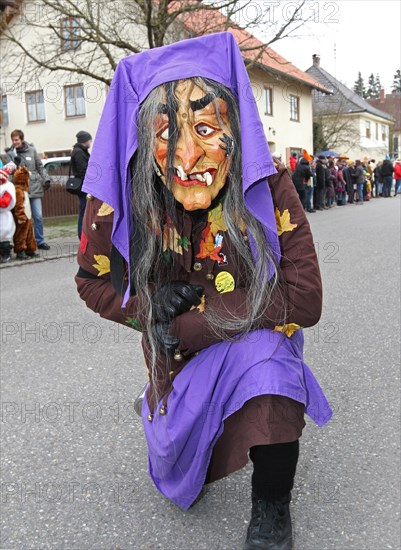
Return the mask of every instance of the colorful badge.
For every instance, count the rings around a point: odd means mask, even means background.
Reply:
[[[215,282],[215,286],[218,292],[222,293],[229,292],[233,291],[235,287],[235,283],[234,278],[229,272],[223,271],[216,276]]]

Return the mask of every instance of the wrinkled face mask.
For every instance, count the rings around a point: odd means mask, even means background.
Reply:
[[[233,149],[233,143],[230,123],[228,119],[228,109],[227,104],[222,98],[216,98],[214,94],[206,92],[189,80],[181,80],[174,91],[178,106],[176,117],[178,133],[174,159],[174,170],[173,181],[171,190],[176,200],[182,204],[186,210],[190,211],[208,208],[213,200],[224,186],[230,166]],[[160,112],[155,121],[156,141],[154,151],[156,170],[166,186],[167,162],[169,131],[169,122],[166,105],[160,104]]]

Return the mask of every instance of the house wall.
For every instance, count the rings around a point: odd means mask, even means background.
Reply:
[[[362,159],[367,156],[376,160],[383,160],[388,153],[389,155],[389,143],[390,125],[388,121],[379,117],[365,113],[357,117],[356,118],[356,131],[359,132],[359,144],[352,147],[349,152],[350,157],[354,159]],[[370,137],[367,136],[367,123],[370,123]],[[376,124],[378,132],[376,137]],[[385,136],[381,136],[383,132]]]
[[[28,122],[25,94],[26,88],[18,85],[11,93],[7,93],[8,113],[9,124],[2,127],[0,138],[1,151],[3,152],[5,147],[11,145],[10,132],[15,129],[21,129],[24,133],[27,141],[34,144],[39,153],[65,151],[72,148],[76,141],[75,137],[78,131],[83,130],[88,131],[94,138],[106,96],[106,86],[102,83],[87,79],[79,78],[70,82],[59,79],[43,79],[33,87],[29,87],[29,91],[43,89],[45,101],[45,121]],[[85,103],[85,116],[67,117],[65,112],[64,95],[64,84],[79,84],[83,84]]]
[[[310,88],[297,83],[289,79],[279,78],[262,70],[252,69],[249,74],[267,139],[271,150],[281,152],[283,156],[283,160],[288,163],[289,151],[306,149],[309,153],[313,153],[313,130],[312,97]],[[299,122],[290,120],[290,95],[294,95],[300,98]],[[268,86],[273,89],[273,115],[265,115],[265,90]]]
[[[2,80],[2,94],[7,95],[8,124],[2,126],[0,133],[0,151],[11,144],[10,132],[17,128],[23,130],[27,141],[33,143],[40,154],[61,152],[70,150],[75,142],[75,136],[78,131],[84,130],[95,136],[107,92],[105,84],[79,75],[60,73],[53,73],[37,77],[34,82],[16,83],[11,70],[8,75],[6,65]],[[272,151],[281,151],[284,161],[288,162],[289,151],[305,149],[311,153],[313,148],[312,100],[310,88],[289,79],[278,77],[268,72],[253,68],[249,73],[266,136]],[[65,112],[64,85],[84,84],[85,108],[85,116],[67,117]],[[28,122],[25,92],[43,89],[45,101],[45,121]],[[41,35],[24,23],[23,14],[14,17],[10,24],[24,31],[24,44],[33,45],[39,40],[46,41],[46,31],[41,29]],[[299,97],[299,122],[290,120],[290,94]],[[265,114],[265,87],[273,88],[273,115]],[[5,59],[11,45],[3,40],[0,44]]]

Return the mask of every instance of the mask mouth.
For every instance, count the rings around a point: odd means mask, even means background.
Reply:
[[[180,165],[175,169],[174,180],[175,182],[185,187],[198,186],[208,187],[212,185],[214,181],[217,172],[217,168],[210,168],[206,170],[202,171],[195,171],[189,174],[185,173],[181,165]]]

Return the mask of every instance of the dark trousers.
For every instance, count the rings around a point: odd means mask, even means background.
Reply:
[[[318,188],[317,191],[317,208],[324,208],[325,204],[325,197],[326,189],[324,188]]]
[[[392,178],[393,180],[392,176],[383,176],[383,196],[385,197],[389,197],[391,196]]]
[[[306,192],[305,188],[297,188],[297,192],[302,205],[305,210],[306,207]]]
[[[293,442],[268,445],[255,446],[250,449],[250,457],[254,467],[252,478],[252,491],[258,497],[266,500],[273,501],[277,500],[289,494],[293,487],[296,469],[299,453],[299,440]]]

